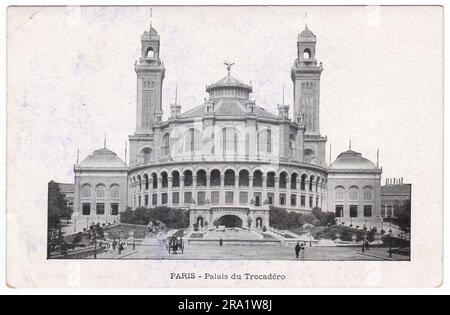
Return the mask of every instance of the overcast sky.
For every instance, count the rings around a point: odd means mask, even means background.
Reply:
[[[406,182],[414,182],[423,179],[430,162],[435,163],[442,152],[442,13],[440,7],[344,7],[153,7],[153,25],[161,36],[161,56],[167,70],[163,90],[163,106],[166,116],[178,84],[178,99],[184,111],[200,105],[205,96],[205,86],[226,76],[225,59],[236,63],[231,74],[244,83],[252,82],[255,99],[258,105],[275,113],[282,98],[282,85],[286,86],[286,101],[292,105],[292,85],[290,70],[297,53],[297,34],[303,30],[306,22],[318,38],[316,57],[324,66],[321,83],[321,134],[328,137],[327,152],[331,142],[333,159],[347,148],[351,138],[352,148],[375,162],[377,149],[380,148],[384,177],[404,177]],[[36,186],[52,180],[73,182],[72,168],[79,147],[81,159],[102,146],[105,132],[108,146],[123,159],[125,143],[135,129],[136,109],[136,76],[133,63],[140,57],[140,36],[149,26],[150,8],[137,7],[73,8],[9,8],[8,19],[8,171],[17,171],[23,181],[27,176]]]

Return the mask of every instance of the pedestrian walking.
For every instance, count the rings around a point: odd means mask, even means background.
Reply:
[[[370,251],[370,244],[368,240],[366,240],[365,245],[366,252]]]
[[[303,261],[305,258],[306,245],[303,242],[300,246],[300,250],[301,258]]]
[[[224,246],[223,245],[223,239],[221,238],[219,242],[220,247]]]
[[[295,247],[296,259],[298,260],[300,255],[301,249],[300,243],[299,241]]]
[[[116,240],[114,240],[113,243],[113,250],[115,253],[118,244]]]

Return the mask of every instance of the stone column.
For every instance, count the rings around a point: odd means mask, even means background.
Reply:
[[[183,206],[185,205],[184,194],[184,175],[180,175],[180,205]]]
[[[251,174],[249,177],[249,203],[253,200],[255,199],[254,192],[253,182],[254,178]]]
[[[291,208],[291,179],[288,175],[286,178],[286,203],[285,207],[287,208]]]
[[[280,195],[280,187],[279,189],[280,178],[277,176],[275,176],[275,191],[274,202],[274,206],[280,206],[279,193]]]
[[[267,198],[268,200],[268,197],[267,192],[268,194],[267,179],[268,178],[267,174],[263,174],[262,178],[263,184],[262,184],[261,205],[264,206],[266,201]]]
[[[168,178],[168,187],[167,191],[168,201],[167,205],[170,207],[174,206],[173,205],[172,201],[173,201],[172,197],[173,189],[173,177],[171,176],[169,177]]]
[[[311,180],[307,179],[305,181],[305,199],[306,197],[305,208],[308,209],[312,208],[310,206],[310,202],[309,202],[311,194],[311,191],[309,190],[310,186],[310,181]]]
[[[225,195],[226,197],[225,188],[225,173],[221,174],[220,187],[220,195],[221,195],[220,199],[222,204],[225,204]]]
[[[208,201],[209,199],[210,205],[212,201],[211,194],[211,186],[210,184],[211,176],[207,174],[206,177],[206,198]],[[212,218],[209,219],[212,220]],[[212,222],[211,223],[212,225]]]

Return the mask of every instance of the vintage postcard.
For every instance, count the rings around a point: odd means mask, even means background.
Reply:
[[[7,28],[7,98],[8,122],[7,173],[8,285],[15,287],[382,287],[438,286],[442,280],[443,132],[443,8],[436,6],[394,7],[260,6],[251,7],[203,6],[153,6],[95,7],[9,7]]]

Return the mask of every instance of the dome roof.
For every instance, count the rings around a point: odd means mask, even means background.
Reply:
[[[350,150],[349,150],[340,154],[336,160],[330,165],[329,169],[336,169],[343,170],[341,169],[356,170],[374,170],[378,168],[374,163],[367,159],[361,156],[363,154]]]
[[[252,92],[252,87],[248,85],[241,82],[233,77],[229,74],[227,76],[217,82],[206,87],[206,92],[210,92],[213,89],[225,87],[230,87],[241,88],[245,89],[249,92]]]
[[[316,38],[315,34],[310,30],[309,31],[307,24],[304,30],[299,34],[299,39],[310,39],[315,40]]]
[[[127,166],[113,151],[103,148],[93,152],[93,153],[86,158],[80,163],[80,167],[87,168],[126,168]]]

